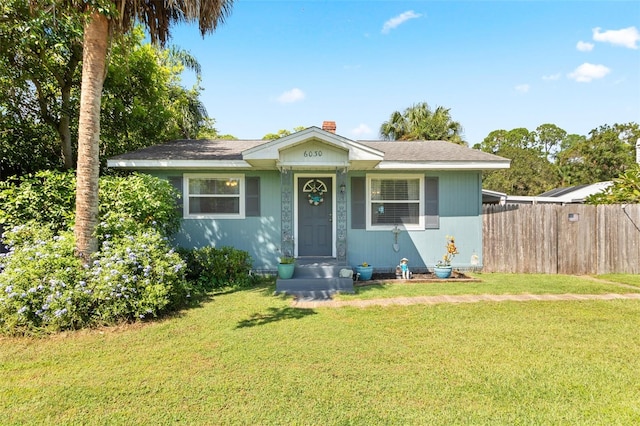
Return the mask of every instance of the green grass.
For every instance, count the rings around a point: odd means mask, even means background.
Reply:
[[[555,275],[533,274],[529,275],[509,274],[470,274],[470,277],[482,280],[479,282],[414,280],[409,282],[404,282],[367,285],[355,288],[356,294],[340,294],[336,299],[343,300],[354,300],[399,297],[446,295],[489,294],[561,294],[565,293],[582,294],[629,293],[640,293],[640,276],[630,275],[620,275],[602,276],[596,280],[585,277],[562,275]],[[629,287],[634,284],[637,288]],[[615,283],[626,284],[621,286]]]
[[[0,424],[288,424],[307,425],[362,424],[493,424],[497,425],[530,424],[638,424],[640,420],[640,332],[640,300],[475,303],[305,310],[292,308],[289,299],[273,296],[271,286],[221,295],[176,317],[157,322],[59,335],[47,338],[0,338]],[[629,288],[572,277],[481,275],[487,287],[506,285],[502,292],[521,293],[528,287],[544,290],[562,283],[577,292],[583,284],[590,294],[600,284],[602,292],[628,292]],[[440,287],[443,295],[459,285]]]

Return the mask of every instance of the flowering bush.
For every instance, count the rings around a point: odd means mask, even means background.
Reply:
[[[91,292],[84,277],[84,273],[81,262],[74,255],[74,240],[71,232],[65,232],[55,236],[50,229],[24,226],[5,233],[5,242],[9,244],[10,251],[0,257],[0,261],[4,270],[0,275],[0,332],[7,334],[31,334],[43,331],[55,331],[82,327],[87,324],[92,301]]]
[[[93,262],[88,269],[88,277],[93,293],[93,303],[92,318],[95,322],[108,324],[123,320],[156,316],[169,308],[181,306],[190,296],[189,288],[184,276],[185,263],[179,255],[170,248],[165,238],[157,232],[150,230],[142,230],[132,235],[119,236],[104,241],[99,252],[94,255]]]
[[[158,232],[151,230],[140,230],[136,234],[113,237],[104,241],[92,264],[85,267],[74,255],[74,240],[72,232],[63,232],[56,236],[48,228],[23,226],[6,233],[5,242],[9,244],[10,251],[0,257],[3,271],[0,275],[0,331],[4,334],[31,334],[115,323],[119,321],[152,317],[182,305],[190,298],[190,288],[184,276],[184,262],[179,255],[171,250],[165,238]]]
[[[446,252],[442,259],[435,265],[439,267],[451,266],[451,261],[455,255],[459,254],[457,248],[455,244],[455,238],[452,236],[446,236],[447,243],[446,246]]]

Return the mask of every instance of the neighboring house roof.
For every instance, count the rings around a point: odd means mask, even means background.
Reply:
[[[203,168],[240,168],[273,169],[288,165],[301,166],[308,164],[287,163],[281,153],[300,145],[314,143],[331,148],[334,154],[341,156],[342,161],[327,162],[326,166],[336,167],[344,166],[355,169],[458,169],[479,170],[508,168],[511,160],[446,141],[354,141],[316,127],[310,127],[300,132],[275,140],[178,140],[145,148],[113,157],[108,160],[108,167],[131,168],[182,168],[186,169]]]
[[[592,184],[586,184],[563,188],[557,188],[546,192],[536,196],[514,196],[483,189],[483,203],[520,204],[560,204],[583,203],[588,196],[605,191],[613,183],[610,181],[605,181]]]

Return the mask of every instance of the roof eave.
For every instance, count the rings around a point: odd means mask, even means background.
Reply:
[[[510,166],[510,161],[502,162],[483,162],[461,161],[441,161],[419,162],[393,161],[383,161],[375,168],[382,170],[491,170],[508,169]]]
[[[160,168],[165,169],[252,169],[252,165],[245,161],[241,160],[152,160],[138,160],[108,159],[107,166],[111,168],[140,169],[156,169]]]

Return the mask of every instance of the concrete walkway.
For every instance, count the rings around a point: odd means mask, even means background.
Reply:
[[[447,303],[503,302],[508,301],[516,301],[520,302],[531,301],[571,301],[594,300],[614,300],[627,299],[640,300],[640,293],[625,293],[621,294],[613,293],[607,294],[543,294],[539,295],[531,294],[515,294],[493,295],[489,294],[479,295],[468,295],[450,296],[446,295],[434,296],[405,297],[347,301],[323,300],[295,300],[291,303],[293,307],[305,309],[326,308],[336,308],[350,306],[364,308],[374,306],[410,305],[423,304],[429,305]]]

